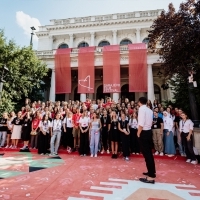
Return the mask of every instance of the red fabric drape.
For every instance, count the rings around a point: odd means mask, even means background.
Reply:
[[[109,46],[104,46],[103,49],[103,92],[106,93],[116,93],[121,91],[120,80],[120,50],[119,45],[113,45]]]
[[[94,73],[95,75],[94,66],[94,55],[95,47],[83,47],[79,49],[78,62],[78,93],[94,93]]]
[[[71,49],[69,48],[65,48],[67,49],[58,49],[56,50],[55,59],[55,88],[56,94],[69,93],[71,93],[71,72],[70,59],[70,55]]]
[[[130,44],[128,45],[129,51],[129,92],[147,92],[147,53],[146,44],[142,43],[138,43],[136,44]]]

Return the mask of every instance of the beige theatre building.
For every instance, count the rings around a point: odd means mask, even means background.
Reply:
[[[147,74],[146,79],[147,84],[146,91],[141,92],[135,91],[129,91],[129,54],[130,56],[129,47],[130,44],[148,43],[148,31],[153,22],[161,12],[163,10],[150,10],[148,11],[140,11],[125,13],[119,13],[106,15],[82,17],[77,18],[57,19],[50,20],[50,25],[39,26],[39,31],[36,33],[38,38],[38,48],[36,52],[37,56],[46,63],[48,67],[52,70],[51,77],[51,87],[47,93],[48,99],[52,101],[59,100],[67,100],[71,99],[84,101],[88,97],[92,99],[105,98],[106,96],[110,96],[116,101],[120,98],[124,99],[126,97],[132,100],[137,100],[139,96],[145,96],[152,101],[157,98],[160,101],[173,99],[171,89],[163,90],[162,86],[167,81],[160,66],[159,55],[150,53],[146,50],[147,57],[145,66]],[[120,91],[108,93],[104,93],[103,79],[104,51],[105,47],[111,45],[119,46],[119,59],[120,81]],[[79,51],[84,47],[94,47],[94,87],[92,93],[79,93],[78,86],[79,80]],[[56,93],[56,72],[55,55],[58,49],[66,49],[71,48],[69,55],[70,59],[70,77],[71,84],[70,89],[67,93]],[[63,74],[63,80],[65,80],[65,74]],[[110,75],[112,77],[112,72],[112,68]]]

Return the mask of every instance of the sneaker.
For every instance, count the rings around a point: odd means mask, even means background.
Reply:
[[[58,156],[58,153],[54,153],[54,155]]]
[[[134,152],[131,154],[135,155],[135,152]]]
[[[83,154],[82,154],[79,156],[83,157]]]
[[[93,155],[92,153],[90,157],[93,157]]]
[[[49,154],[50,157],[54,157],[56,155],[53,154]]]
[[[191,162],[191,159],[187,159],[186,162],[189,163]]]
[[[8,148],[12,148],[13,146],[12,145]]]
[[[161,151],[159,155],[162,156],[165,154],[162,152]]]
[[[110,152],[111,151],[107,150],[107,154],[110,154]]]
[[[39,155],[44,155],[44,153],[42,153]]]
[[[181,156],[184,157],[186,155],[183,153],[181,153]]]
[[[139,153],[136,153],[136,155],[139,155]]]
[[[86,156],[86,154],[83,155]]]
[[[102,149],[101,154],[104,154],[104,150],[103,151]]]
[[[97,155],[96,153],[94,157],[97,157]]]
[[[9,148],[9,145],[8,145],[4,148]]]
[[[21,150],[25,150],[26,146],[22,146],[24,147],[20,148]]]
[[[154,154],[154,155],[158,155],[159,153],[157,150]]]
[[[192,162],[191,160],[191,164],[195,164],[194,165],[198,164],[198,161],[197,160],[193,160]]]
[[[127,157],[124,159],[127,161],[131,160]]]

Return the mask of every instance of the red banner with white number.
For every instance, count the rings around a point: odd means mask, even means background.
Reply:
[[[57,49],[55,55],[55,90],[56,94],[71,93],[71,72],[70,59],[70,55],[71,49],[69,48],[65,48],[67,49]]]
[[[147,92],[147,51],[146,44],[144,43],[137,43],[135,44],[130,44],[128,45],[129,51],[129,92]]]
[[[106,93],[117,93],[121,91],[120,76],[120,49],[119,45],[112,45],[108,46],[104,46],[103,49],[103,92]]]
[[[94,55],[95,47],[81,47],[83,48],[79,48],[78,59],[78,93],[94,93],[94,78],[95,74],[94,63]]]

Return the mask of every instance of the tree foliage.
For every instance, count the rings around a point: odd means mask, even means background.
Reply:
[[[149,32],[149,48],[150,52],[154,53],[158,53],[160,55],[161,65],[164,70],[166,77],[171,78],[173,77],[170,82],[174,91],[174,97],[176,101],[183,105],[180,106],[187,110],[189,109],[188,87],[187,87],[189,72],[194,70],[196,73],[194,78],[197,83],[200,87],[200,1],[191,0],[187,0],[186,2],[180,4],[178,11],[176,11],[172,3],[168,5],[169,7],[168,11],[162,11],[161,15],[155,20]],[[198,103],[200,103],[199,93],[200,93],[199,87],[193,89],[193,92],[198,95],[197,98]]]
[[[6,102],[12,102],[14,103],[18,101],[23,97],[28,97],[31,92],[33,88],[40,88],[40,84],[42,79],[47,74],[48,68],[47,70],[46,65],[39,60],[30,46],[26,47],[18,47],[13,40],[7,41],[3,30],[0,30],[0,77],[3,70],[3,66],[6,66],[9,70],[9,71],[4,78],[5,82],[3,86],[3,90],[2,94],[1,105],[6,111]]]

